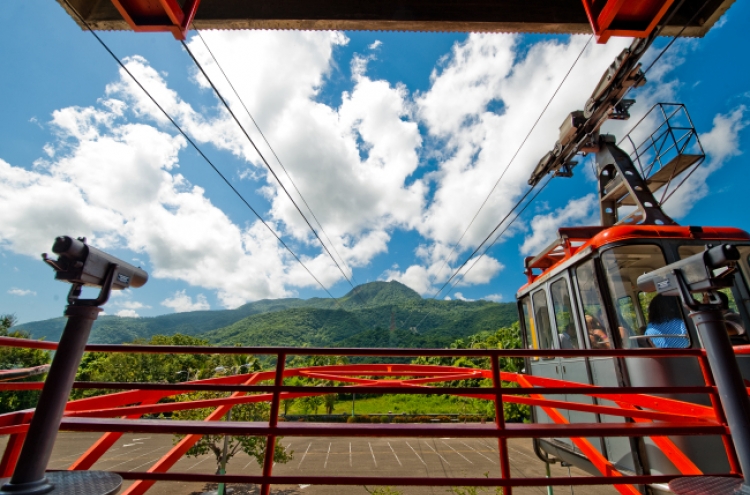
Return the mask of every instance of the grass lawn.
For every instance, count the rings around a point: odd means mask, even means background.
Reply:
[[[385,414],[391,413],[396,414],[406,413],[412,415],[437,414],[482,414],[487,407],[492,407],[491,402],[472,399],[449,397],[442,395],[423,396],[405,395],[388,395],[376,397],[358,398],[354,401],[356,415]],[[337,400],[334,409],[333,414],[352,414],[352,400]],[[304,414],[299,405],[295,403],[289,409],[288,414]],[[322,405],[318,412],[323,415],[325,409]]]

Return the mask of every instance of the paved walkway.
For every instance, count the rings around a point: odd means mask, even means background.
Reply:
[[[281,443],[295,454],[288,464],[277,464],[274,469],[275,475],[439,477],[499,477],[497,446],[492,440],[445,438],[434,439],[416,438],[282,438]],[[126,434],[94,465],[93,469],[117,471],[145,471],[173,446],[172,435],[148,435]],[[48,469],[65,469],[97,439],[99,434],[61,432]],[[509,443],[512,477],[545,477],[545,465],[533,454],[531,440],[513,438]],[[364,486],[303,486],[275,486],[271,493],[290,495],[331,495],[368,494]],[[159,482],[147,493],[151,495],[177,495],[199,493],[212,487],[197,483]],[[183,457],[172,470],[193,473],[215,473],[216,465],[213,453],[196,458]],[[260,469],[255,459],[241,453],[229,461],[228,470],[229,474],[260,474]],[[561,486],[554,488],[554,495],[593,495],[618,493],[612,487],[598,486],[577,487]],[[446,487],[393,487],[405,495],[442,494],[453,493]],[[561,477],[587,475],[576,468],[569,469],[554,465],[551,475]],[[546,487],[520,487],[513,490],[516,495],[547,495]],[[255,486],[234,486],[235,495],[259,493]],[[494,489],[479,490],[476,494],[495,495]],[[1,438],[0,449],[4,448],[6,438]]]

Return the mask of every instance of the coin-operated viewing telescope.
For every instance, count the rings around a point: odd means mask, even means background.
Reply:
[[[39,495],[50,492],[61,493],[85,493],[89,495],[108,495],[116,493],[121,488],[122,478],[111,472],[83,471],[46,472],[47,467],[67,401],[93,324],[101,310],[100,306],[106,303],[112,290],[142,287],[147,282],[148,274],[143,270],[87,244],[86,239],[62,236],[55,239],[52,250],[58,257],[55,261],[43,253],[42,259],[55,269],[55,279],[73,284],[68,295],[68,304],[64,314],[68,319],[48,374],[12,477],[9,481],[0,488],[0,495]],[[83,286],[100,287],[100,293],[96,299],[80,299]]]
[[[142,286],[148,281],[148,274],[143,270],[87,244],[85,238],[74,239],[68,236],[59,236],[55,241],[51,250],[59,256],[57,260],[49,259],[46,253],[42,255],[44,261],[54,268],[56,272],[55,279],[71,283],[80,290],[81,286],[102,287],[102,293],[108,295],[109,290],[120,290],[132,287],[137,288]],[[96,305],[104,304],[105,299]]]

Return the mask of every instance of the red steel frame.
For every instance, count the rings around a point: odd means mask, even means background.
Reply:
[[[675,0],[582,0],[584,8],[597,40],[601,44],[606,43],[611,36],[645,38],[652,32]]]
[[[603,387],[500,371],[498,357],[537,357],[539,350],[465,349],[342,349],[163,346],[138,345],[88,345],[89,352],[117,352],[273,355],[278,362],[274,370],[173,384],[150,383],[76,382],[73,388],[123,390],[119,392],[69,402],[59,430],[101,432],[105,434],[67,469],[88,470],[124,433],[179,433],[187,435],[146,472],[117,473],[135,481],[123,495],[143,494],[158,480],[261,484],[261,494],[268,495],[272,484],[370,485],[502,486],[506,495],[511,495],[513,486],[612,485],[622,494],[639,494],[634,485],[665,482],[679,476],[698,476],[706,474],[739,476],[739,470],[728,427],[703,349],[573,350],[548,350],[544,355],[564,357],[627,357],[631,358],[688,357],[699,359],[706,385],[688,387]],[[300,436],[444,437],[493,438],[499,442],[500,478],[338,477],[316,476],[274,476],[272,472],[275,441],[278,436]],[[306,396],[353,392],[362,392],[366,393],[431,394],[437,393],[490,400],[495,404],[496,424],[336,424],[279,422],[278,414],[281,400]],[[191,474],[168,471],[205,433],[268,437],[261,476]],[[602,475],[595,477],[551,478],[512,478],[507,447],[507,438],[549,438],[569,437]],[[679,475],[627,475],[621,472],[585,438],[610,436],[650,437],[679,470]],[[339,365],[286,369],[286,357],[296,355],[311,356],[318,355],[411,357],[421,356],[490,358],[491,369],[401,364],[369,364]],[[731,473],[703,473],[668,437],[687,435],[722,435]],[[0,478],[12,474],[34,410],[28,410],[0,415],[0,435],[11,435],[0,464]],[[555,424],[506,424],[502,413],[504,401],[540,407]],[[233,405],[263,401],[271,402],[269,422],[220,422]],[[145,414],[209,407],[216,408],[204,421],[176,421],[139,419]],[[559,410],[564,409],[631,418],[633,422],[613,423],[569,423]],[[229,397],[160,404],[160,399],[195,390],[232,391]],[[544,395],[568,393],[613,401],[617,407],[544,399]],[[654,396],[650,394],[708,393],[712,407]],[[284,386],[284,378],[302,376],[347,384],[342,386]],[[0,337],[0,345],[54,350],[55,343]],[[479,378],[491,380],[492,387],[435,387],[429,385]],[[41,389],[42,382],[1,382],[0,390]],[[736,348],[737,354],[750,354],[750,345]],[[503,382],[517,383],[520,387],[503,387]]]
[[[185,40],[187,32],[200,4],[200,0],[186,0],[183,8],[174,0],[112,0],[113,4],[126,21],[135,32],[171,32],[176,40]]]

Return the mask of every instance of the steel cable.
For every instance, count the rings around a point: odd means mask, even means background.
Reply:
[[[276,239],[312,277],[329,296],[334,299],[334,297],[321,281],[316,277],[298,256],[281,238],[274,230],[250,204],[244,197],[232,184],[226,177],[187,134],[181,127],[156,100],[109,47],[95,32],[87,21],[71,5],[68,0],[64,0],[68,7],[78,18],[81,22],[122,69],[144,93],[156,106],[178,131],[198,153],[250,211],[255,215]]]

